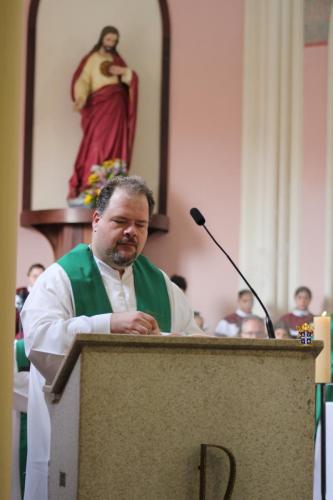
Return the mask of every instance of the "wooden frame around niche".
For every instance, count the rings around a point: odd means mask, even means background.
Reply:
[[[51,244],[57,258],[70,249],[79,242],[86,241],[91,225],[91,219],[92,211],[85,208],[67,208],[43,210],[31,210],[31,201],[32,169],[33,145],[34,105],[35,73],[36,41],[36,30],[38,10],[41,0],[31,0],[29,9],[27,34],[25,104],[24,139],[23,172],[23,196],[22,211],[20,221],[22,226],[29,227],[34,227],[47,237]],[[169,220],[167,214],[168,149],[169,113],[170,48],[170,18],[167,0],[157,0],[159,4],[162,23],[162,71],[160,129],[159,191],[158,213],[154,214],[150,226],[150,232],[167,232],[169,228]]]

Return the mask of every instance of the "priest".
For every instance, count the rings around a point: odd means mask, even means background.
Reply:
[[[118,333],[140,335],[158,335],[171,332],[183,335],[203,333],[194,320],[194,314],[181,290],[171,282],[165,273],[153,265],[142,253],[148,234],[148,225],[154,209],[154,201],[152,193],[140,177],[116,177],[102,189],[93,216],[92,246],[79,245],[48,268],[39,279],[28,298],[21,314],[25,334],[26,352],[32,362],[30,378],[28,413],[28,452],[25,500],[47,500],[48,461],[50,454],[50,419],[43,391],[44,379],[50,379],[54,373],[53,360],[65,354],[77,333]]]

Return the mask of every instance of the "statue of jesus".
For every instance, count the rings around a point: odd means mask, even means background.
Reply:
[[[98,42],[87,55],[83,58],[75,72],[72,81],[72,97],[74,101],[74,109],[81,113],[82,121],[83,136],[69,183],[68,204],[72,206],[83,205],[84,191],[90,188],[90,182],[93,166],[100,165],[104,162],[120,161],[124,173],[129,171],[133,146],[137,112],[138,78],[136,73],[128,67],[117,51],[117,47],[119,40],[119,32],[117,28],[107,25],[101,32]]]

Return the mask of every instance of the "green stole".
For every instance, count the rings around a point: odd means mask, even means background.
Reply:
[[[105,289],[101,275],[91,250],[89,246],[85,244],[80,244],[58,260],[58,264],[66,271],[71,283],[75,305],[75,316],[83,315],[90,316],[107,313],[112,313],[112,307]],[[166,332],[171,332],[171,310],[168,292],[163,274],[159,269],[149,262],[147,258],[141,255],[134,261],[133,268],[134,283],[137,306],[137,310],[150,314],[155,318],[161,331]]]
[[[316,425],[315,428],[317,431],[317,427],[319,422],[321,411],[321,401],[320,394],[319,385],[316,385],[315,396],[315,421]],[[333,380],[333,314],[331,314],[331,383]],[[331,402],[333,402],[333,386],[326,386],[326,401]]]
[[[27,413],[23,412],[20,412],[20,427],[19,450],[19,464],[20,484],[21,494],[22,500],[24,495],[27,453]],[[25,353],[24,345],[24,341],[25,340],[21,339],[16,341],[16,360],[18,372],[25,371],[30,371],[30,362]]]

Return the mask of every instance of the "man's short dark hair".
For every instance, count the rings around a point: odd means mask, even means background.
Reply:
[[[154,209],[155,203],[152,192],[145,183],[144,179],[138,176],[130,176],[126,177],[118,176],[120,177],[115,177],[104,186],[101,191],[97,200],[96,209],[99,214],[103,213],[107,207],[110,199],[117,188],[121,189],[125,191],[129,194],[136,195],[144,195],[147,199],[149,210],[149,217],[151,218]]]
[[[239,299],[243,296],[247,294],[253,296],[253,292],[252,294],[251,290],[247,289],[243,289],[238,292],[238,297]]]
[[[294,297],[296,298],[300,293],[306,293],[311,300],[312,298],[312,293],[310,289],[308,287],[304,286],[299,286],[295,291]]]
[[[29,276],[32,270],[35,269],[42,269],[40,270],[45,271],[45,266],[39,263],[34,263],[36,264],[32,264],[29,268],[27,274],[27,276]]]
[[[186,292],[187,286],[187,282],[185,278],[183,276],[174,274],[170,278],[171,281],[176,284],[179,288],[185,292]]]

